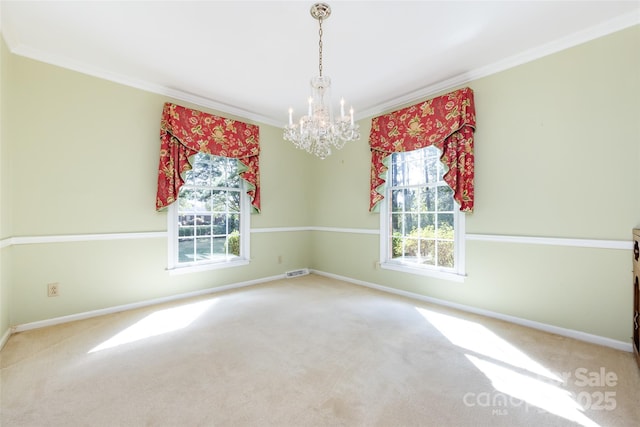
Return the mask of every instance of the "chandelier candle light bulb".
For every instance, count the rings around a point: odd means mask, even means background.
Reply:
[[[340,102],[340,119],[334,120],[331,105],[330,78],[322,75],[322,22],[331,15],[331,8],[326,3],[316,3],[311,8],[310,13],[319,23],[319,75],[311,79],[312,96],[308,98],[308,115],[300,118],[299,125],[293,123],[293,110],[289,107],[289,123],[284,130],[284,139],[291,142],[297,147],[317,156],[323,159],[331,154],[332,148],[340,149],[346,144],[344,143],[360,139],[359,127],[354,121],[354,108],[350,108],[350,117],[346,118],[344,109],[345,101],[343,97]]]

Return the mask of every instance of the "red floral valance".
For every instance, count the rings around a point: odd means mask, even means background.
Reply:
[[[370,211],[374,210],[379,202],[384,198],[385,173],[388,169],[384,162],[392,153],[416,150],[434,145],[442,151],[440,161],[449,168],[443,179],[454,190],[454,199],[459,203],[461,211],[472,212],[474,205],[474,160],[473,135],[475,128],[475,112],[473,92],[470,88],[465,88],[373,119],[370,136],[370,144],[372,155],[370,197]]]
[[[238,159],[244,166],[240,175],[249,185],[248,195],[250,196],[252,208],[259,212],[260,208],[259,164],[259,127],[230,119],[220,117],[170,103],[165,103],[161,120],[160,139],[161,143],[156,204],[156,210],[162,210],[177,200],[178,193],[184,182],[182,175],[192,168],[188,159],[199,152],[225,157]]]

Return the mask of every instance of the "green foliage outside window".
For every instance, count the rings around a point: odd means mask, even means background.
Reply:
[[[226,244],[227,244],[227,250],[229,254],[234,254],[232,255],[240,256],[240,236],[238,232],[234,231],[228,236]]]
[[[454,230],[453,226],[447,223],[442,223],[437,230],[432,224],[422,228],[414,228],[407,234],[403,237],[400,233],[396,232],[392,238],[392,258],[417,257],[424,259],[425,264],[435,265],[436,238],[437,240],[437,252],[438,266],[452,268],[454,265]]]

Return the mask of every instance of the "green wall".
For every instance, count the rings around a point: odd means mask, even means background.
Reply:
[[[466,215],[466,234],[550,237],[631,241],[631,228],[640,226],[639,156],[640,145],[640,26],[631,28],[469,83],[475,94],[477,117],[477,130],[475,136],[476,174],[475,213]],[[631,256],[629,250],[573,247],[466,240],[466,281],[461,283],[377,269],[379,235],[316,231],[312,243],[312,267],[318,270],[499,313],[628,342],[631,335]],[[367,212],[368,170],[369,158],[366,143],[361,142],[316,165],[316,175],[324,178],[317,181],[314,226],[379,228],[379,215]],[[369,132],[371,123],[360,121],[365,137]]]
[[[287,227],[333,227],[335,231],[284,231],[254,232],[251,236],[251,264],[241,267],[175,276],[166,273],[167,239],[157,238],[10,245],[0,251],[0,335],[14,325],[279,275],[288,270],[305,267],[358,280],[627,342],[631,333],[631,298],[630,251],[470,240],[466,241],[466,281],[458,283],[375,268],[379,257],[379,235],[352,233],[350,229],[378,230],[379,215],[368,211],[369,152],[367,142],[371,119],[359,121],[363,137],[322,162],[282,141],[280,129],[260,124],[261,150],[262,213],[251,217],[253,230]],[[640,153],[640,26],[628,29],[469,83],[475,94],[478,121],[476,136],[476,211],[466,217],[468,234],[555,237],[630,241],[631,227],[640,226],[639,158]],[[163,103],[169,101],[221,115],[225,114],[10,54],[3,45],[0,159],[0,238],[36,236],[166,231],[166,214],[154,211],[159,124]],[[60,282],[60,297],[46,297],[46,283]]]
[[[3,152],[11,161],[6,172],[12,179],[11,193],[3,196],[2,204],[9,207],[13,216],[11,235],[16,237],[149,232],[162,232],[167,230],[167,214],[155,212],[155,196],[159,150],[159,126],[163,103],[169,101],[230,117],[225,114],[14,55],[6,55],[6,77],[11,83],[3,92],[3,99],[10,108],[3,111],[4,124]],[[251,263],[246,266],[190,274],[170,275],[165,271],[167,264],[167,238],[154,238],[24,244],[14,244],[9,248],[12,253],[10,325],[16,325],[94,310],[265,278],[309,265],[309,233],[302,230],[251,234]],[[309,199],[310,178],[305,169],[306,155],[283,141],[279,129],[260,124],[261,154],[262,213],[251,216],[251,228],[266,228],[309,225]],[[46,294],[46,284],[60,282],[60,297],[50,298]]]
[[[7,68],[9,56],[10,55],[3,39],[0,38],[0,242],[8,238],[12,235],[11,228],[10,205],[10,194],[9,156],[7,155],[8,145],[6,141],[5,134],[6,127],[3,113],[7,111],[7,105],[5,91],[8,86]],[[11,266],[10,262],[12,249],[10,246],[3,247],[4,245],[0,244],[0,341],[11,325],[9,309],[11,278],[10,270]]]

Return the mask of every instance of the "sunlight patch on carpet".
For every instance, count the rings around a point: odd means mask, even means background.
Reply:
[[[217,301],[213,299],[202,301],[166,309],[159,310],[147,316],[89,351],[91,353],[111,348],[178,330],[185,328],[193,322]]]
[[[583,409],[573,398],[569,391],[558,386],[517,372],[507,367],[469,355],[465,356],[491,381],[492,385],[498,392],[506,394],[526,404],[522,406],[528,411],[548,412],[587,427],[601,427],[582,413]]]
[[[522,407],[529,411],[547,412],[588,427],[598,427],[600,426],[585,415],[582,408],[567,389],[563,388],[565,380],[532,359],[526,354],[484,326],[475,322],[416,307],[417,311],[432,325],[442,333],[451,343],[475,354],[464,354],[467,359],[490,380],[495,391],[487,401],[475,401],[467,395],[462,399],[469,406],[479,406],[483,405],[493,407],[498,411],[506,406]]]
[[[417,311],[443,334],[450,341],[456,345],[474,352],[509,364],[518,368],[523,369],[535,374],[540,375],[555,381],[562,382],[562,379],[532,359],[526,354],[482,325],[474,322],[416,307]]]

